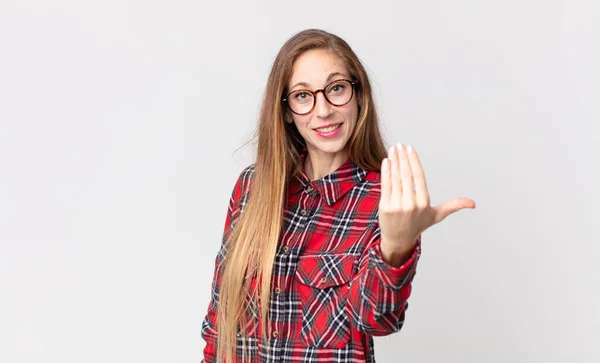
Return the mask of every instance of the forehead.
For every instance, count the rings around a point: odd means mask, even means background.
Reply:
[[[315,88],[325,86],[325,83],[330,74],[338,72],[343,74],[349,77],[349,73],[343,61],[336,55],[329,51],[321,49],[316,49],[305,52],[297,58],[293,66],[292,73],[288,86],[289,87],[301,82]]]

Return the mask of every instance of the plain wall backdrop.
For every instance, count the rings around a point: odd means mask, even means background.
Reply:
[[[546,362],[600,362],[600,240],[598,233],[600,134],[600,49],[599,2],[542,0],[468,1],[237,1],[56,1],[1,0],[0,9],[0,363],[37,362],[200,362],[202,355],[201,323],[209,302],[214,259],[219,248],[228,199],[239,172],[253,160],[252,136],[268,73],[279,47],[293,34],[307,28],[321,28],[338,34],[354,48],[371,75],[387,143],[413,144],[422,158],[433,205],[461,195],[475,199],[478,209],[459,212],[423,233],[423,250],[403,331],[376,340],[377,362]]]

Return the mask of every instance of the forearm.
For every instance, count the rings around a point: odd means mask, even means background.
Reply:
[[[211,311],[202,323],[202,330],[201,335],[206,344],[203,350],[203,357],[202,363],[210,363],[215,361],[216,357],[216,349],[217,333],[211,321]]]
[[[353,320],[357,328],[371,335],[386,335],[400,330],[403,324],[407,301],[411,292],[411,285],[416,269],[417,262],[420,256],[420,239],[407,256],[403,254],[399,259],[404,262],[395,267],[384,260],[379,242],[372,244],[361,262],[361,267],[350,288],[348,302]]]

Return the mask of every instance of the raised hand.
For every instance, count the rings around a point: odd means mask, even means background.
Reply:
[[[475,202],[468,198],[456,198],[442,205],[435,207],[431,206],[424,173],[416,151],[410,146],[406,148],[401,144],[390,148],[387,158],[383,160],[381,168],[381,195],[379,205],[379,224],[381,232],[381,251],[385,260],[392,265],[398,266],[409,255],[422,232],[433,225],[443,221],[447,216],[465,208],[475,208]]]

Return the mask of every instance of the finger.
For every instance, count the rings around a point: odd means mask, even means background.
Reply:
[[[382,161],[381,170],[381,195],[380,199],[385,203],[389,203],[391,194],[391,181],[390,166],[390,162],[388,158],[386,158]]]
[[[413,183],[413,176],[411,168],[406,151],[403,144],[398,144],[398,151],[400,167],[401,180],[402,190],[402,197],[401,202],[403,206],[409,208],[414,206],[415,200],[414,190],[412,185]]]
[[[413,147],[409,146],[407,149],[408,153],[408,157],[411,167],[415,188],[415,200],[417,205],[421,207],[426,207],[430,205],[430,197],[428,191],[426,180],[422,166],[420,160],[416,151]]]
[[[440,222],[450,215],[464,208],[468,208],[475,209],[475,203],[472,199],[466,198],[454,198],[454,199],[442,205],[433,208],[434,214],[434,219],[433,223],[435,224]]]
[[[397,151],[395,146],[392,146],[389,151],[389,155],[391,174],[390,184],[391,186],[390,202],[394,204],[399,204],[402,190],[401,189],[400,168],[398,160]]]

